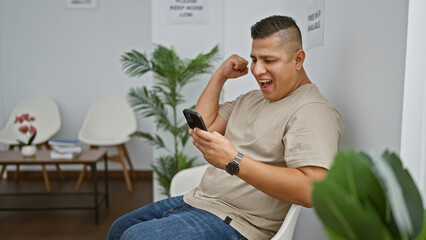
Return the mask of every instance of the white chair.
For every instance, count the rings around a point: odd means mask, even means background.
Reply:
[[[295,228],[299,214],[301,209],[301,205],[292,204],[280,228],[276,234],[271,240],[292,240]]]
[[[83,125],[78,134],[78,138],[81,142],[89,145],[93,148],[102,147],[110,147],[115,146],[118,150],[118,156],[108,156],[108,160],[121,163],[126,184],[129,192],[132,192],[132,185],[126,165],[125,160],[126,158],[133,178],[135,175],[131,161],[125,147],[125,143],[130,140],[130,135],[137,130],[136,116],[133,110],[125,100],[120,98],[104,98],[94,103],[89,110],[85,118]],[[87,165],[85,165],[79,176],[75,191],[79,191],[82,182],[85,174]]]
[[[196,187],[197,186],[198,186],[206,169],[209,165],[207,164],[203,165],[194,167],[187,169],[182,170],[175,174],[175,175],[172,179],[170,186],[170,194],[172,197],[182,195],[190,191]]]
[[[179,171],[173,178],[171,182],[170,189],[170,194],[172,197],[184,194],[188,192],[198,186],[206,169],[210,165],[203,165]],[[292,204],[290,208],[284,221],[279,230],[276,234],[271,240],[292,240],[295,227],[299,214],[301,206]]]
[[[6,125],[0,132],[0,142],[9,146],[9,150],[11,150],[18,145],[17,139],[26,142],[27,140],[23,134],[18,131],[18,126],[14,124],[16,116],[19,116],[24,113],[27,113],[35,117],[35,121],[33,123],[37,130],[37,134],[33,142],[39,149],[43,144],[48,148],[47,141],[55,135],[59,130],[61,126],[61,120],[59,110],[55,101],[48,98],[29,98],[19,103],[13,110]],[[47,190],[50,191],[50,185],[44,163],[42,166],[43,174]],[[6,165],[3,165],[0,174],[0,180],[6,168]],[[15,173],[15,181],[18,177],[19,171],[19,166],[18,164]],[[63,178],[63,176],[58,165],[56,165],[60,177]]]

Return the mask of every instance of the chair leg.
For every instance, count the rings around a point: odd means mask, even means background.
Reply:
[[[5,172],[6,168],[6,166],[8,165],[4,164],[3,163],[2,168],[0,172],[0,183],[2,181],[4,172]]]
[[[20,165],[18,164],[17,163],[14,175],[14,180],[17,181],[18,181],[19,175],[19,169]]]
[[[137,179],[136,173],[135,172],[131,161],[128,153],[126,149],[125,144],[121,144],[120,146],[122,146],[122,149],[124,153],[126,159],[129,166],[131,175],[133,180]]]
[[[82,171],[81,171],[79,176],[78,179],[75,189],[75,192],[79,192],[84,176],[86,172],[86,170],[87,164],[84,164]]]
[[[40,165],[42,166],[43,177],[44,179],[47,191],[49,192],[51,191],[48,175],[46,169],[45,164]]]
[[[117,149],[118,147],[119,160],[122,166],[123,170],[123,172],[124,176],[128,191],[131,192],[132,192],[132,186],[131,182],[127,169],[126,165],[124,160],[125,156],[123,149],[123,148],[118,146]]]
[[[59,176],[61,180],[64,180],[65,178],[59,166],[59,164],[55,164],[56,166],[57,171]],[[38,149],[41,149],[43,145],[47,150],[50,150],[48,151],[52,150],[51,146],[47,143],[49,142],[45,142],[43,144],[39,144],[38,147],[37,145]]]
[[[65,179],[64,175],[59,166],[59,164],[55,164],[56,166],[57,171],[59,176],[61,180],[64,180]]]
[[[93,173],[92,169],[87,166],[86,173],[87,171],[87,180],[90,181],[92,179]]]

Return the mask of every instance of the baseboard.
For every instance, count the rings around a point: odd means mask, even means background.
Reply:
[[[43,179],[42,171],[31,171],[26,170],[22,171],[19,171],[19,177],[17,178],[24,179]],[[152,170],[138,170],[134,172],[138,179],[143,179],[152,180]],[[71,170],[62,171],[65,178],[71,178],[77,179],[81,171]],[[109,170],[108,173],[108,178],[111,179],[119,178],[123,179],[123,172],[120,170]],[[60,179],[58,172],[55,170],[48,170],[47,172],[50,179]],[[7,171],[7,179],[14,179],[15,175],[15,171]],[[99,178],[104,178],[104,170],[98,171]]]

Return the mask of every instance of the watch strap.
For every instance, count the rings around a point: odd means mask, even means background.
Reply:
[[[245,156],[241,153],[239,151],[238,153],[234,159],[233,161],[234,161],[239,165],[242,160],[242,158]]]

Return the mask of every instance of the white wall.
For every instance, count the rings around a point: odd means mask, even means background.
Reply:
[[[98,1],[98,8],[91,10],[84,9],[80,10],[66,8],[66,1],[40,0],[36,1],[20,0],[0,0],[0,42],[3,86],[1,91],[3,96],[1,104],[4,108],[2,120],[7,118],[16,104],[27,97],[38,96],[45,96],[50,97],[58,103],[62,119],[62,127],[56,137],[71,138],[76,138],[85,115],[91,104],[98,99],[110,96],[125,97],[129,88],[135,85],[150,84],[150,78],[130,79],[122,72],[119,60],[122,53],[134,49],[142,50],[151,48],[151,5],[149,0],[123,0],[119,1],[107,0]],[[127,145],[132,161],[137,169],[150,169],[152,158],[152,148],[140,139],[133,139]],[[151,120],[139,119],[139,129],[146,131],[152,131]],[[112,168],[118,167],[112,163]]]
[[[426,205],[426,164],[425,160],[426,154],[426,86],[426,48],[425,44],[426,40],[426,2],[422,0],[411,0],[409,6],[409,11],[406,60],[404,94],[402,128],[401,149],[401,156],[407,166],[423,195],[423,201]]]

